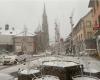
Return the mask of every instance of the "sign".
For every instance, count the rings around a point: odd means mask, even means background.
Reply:
[[[100,30],[100,24],[97,24],[94,28],[93,26],[93,30]]]

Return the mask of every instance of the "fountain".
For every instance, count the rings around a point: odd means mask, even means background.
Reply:
[[[72,80],[72,76],[74,76],[79,74],[81,74],[81,70],[83,69],[83,66],[82,65],[80,65],[79,64],[71,61],[54,60],[54,61],[48,61],[48,62],[46,61],[46,62],[43,62],[43,64],[41,65],[42,66],[42,70],[41,71],[43,73],[43,75],[54,75],[54,76],[58,76],[60,78],[60,80]],[[82,66],[81,68],[80,66]],[[82,68],[82,69],[81,69]]]

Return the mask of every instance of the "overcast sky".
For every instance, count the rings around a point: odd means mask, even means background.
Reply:
[[[20,30],[23,29],[24,24],[25,25],[27,26],[29,31],[32,32],[34,32],[40,23],[41,26],[42,22],[42,18],[44,3],[45,1],[46,10],[48,18],[49,29],[50,39],[51,40],[55,39],[54,38],[54,30],[55,26],[54,24],[56,20],[60,27],[60,29],[61,37],[63,38],[67,37],[67,36],[70,32],[71,31],[69,18],[72,12],[74,13],[73,17],[74,19],[74,23],[76,23],[80,18],[81,17],[83,16],[89,11],[88,6],[89,0],[0,0],[0,27],[4,27],[5,24],[9,24],[10,26],[14,26],[15,28],[16,29],[20,31]]]

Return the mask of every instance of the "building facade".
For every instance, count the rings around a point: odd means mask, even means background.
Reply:
[[[93,29],[95,33],[94,34],[94,35],[96,39],[97,49],[99,55],[100,57],[100,0],[90,0],[89,4],[89,8],[92,8],[93,12]]]
[[[15,52],[22,52],[30,54],[33,54],[35,50],[35,41],[34,43],[35,39],[34,41],[34,36],[17,36],[13,38],[15,39],[14,40]]]
[[[83,52],[88,51],[88,53],[91,53],[96,50],[96,42],[94,38],[93,40],[94,33],[93,29],[92,14],[92,10],[90,10],[85,16],[81,18],[75,26],[73,30],[73,44],[75,51],[76,54],[82,53]]]
[[[44,4],[44,9],[42,19],[42,42],[43,40],[42,45],[44,50],[46,50],[48,48],[49,44],[49,34],[48,23],[46,11],[45,6]]]
[[[9,35],[0,35],[0,48],[1,52],[3,50],[10,52],[14,51],[14,47],[13,42],[14,44],[13,40],[13,36]]]

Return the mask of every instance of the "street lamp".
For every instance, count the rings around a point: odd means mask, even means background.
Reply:
[[[74,26],[73,21],[73,16],[68,17],[70,18],[71,30],[71,51],[73,55],[73,24]]]

